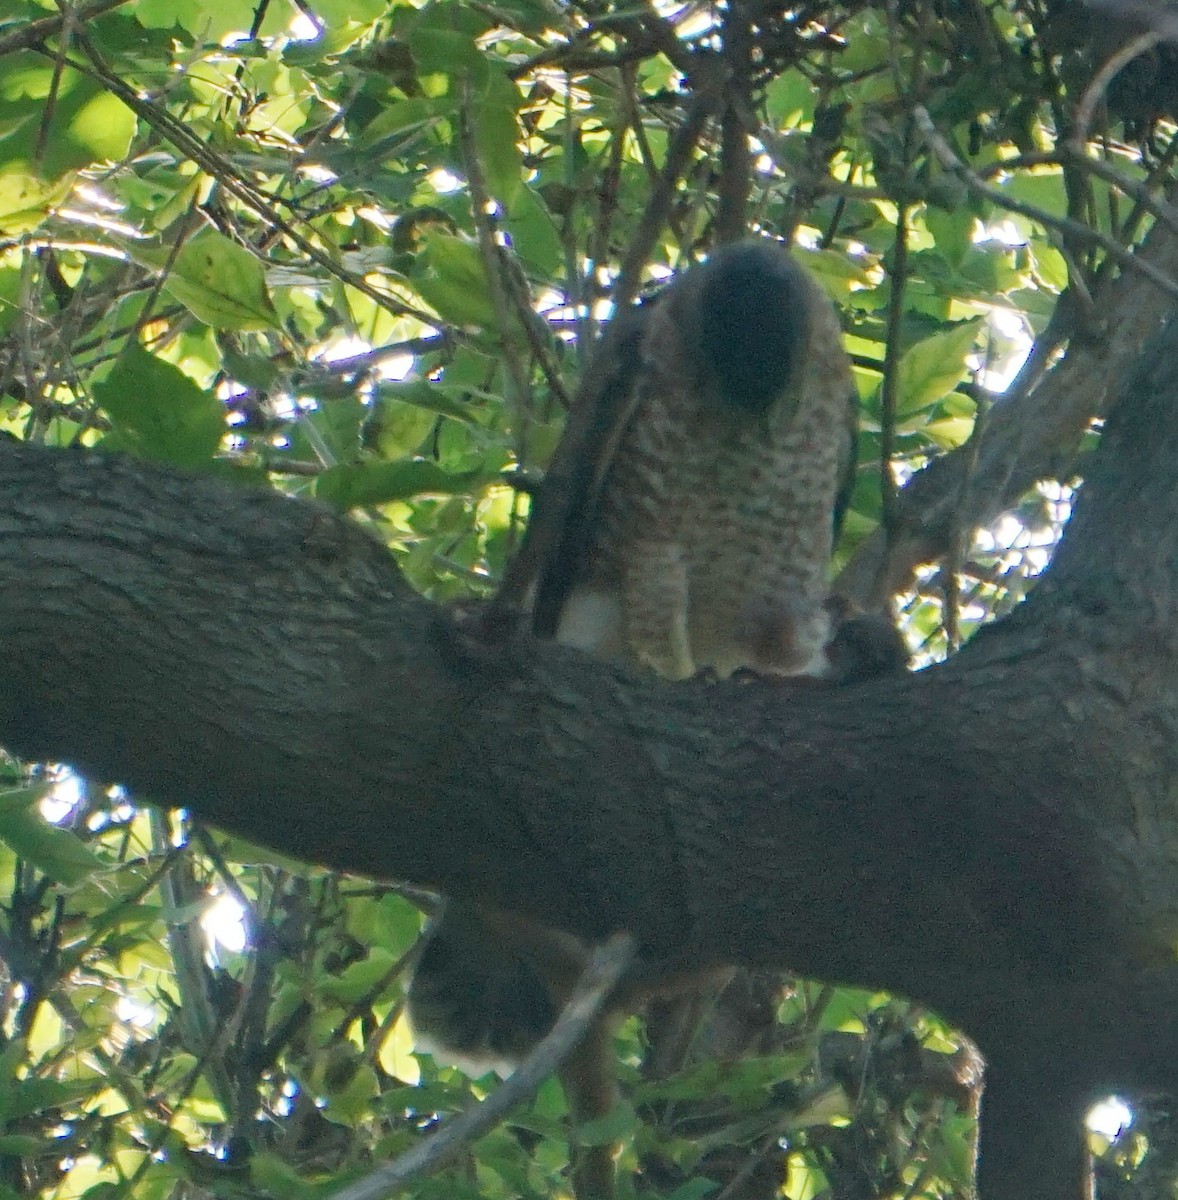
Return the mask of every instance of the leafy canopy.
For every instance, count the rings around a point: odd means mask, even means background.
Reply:
[[[945,451],[959,453],[1064,293],[1095,296],[1171,188],[1174,150],[1165,50],[1150,46],[1112,77],[1096,73],[1127,32],[1068,3],[767,5],[753,24],[736,0],[710,8],[557,1],[149,0],[66,5],[0,0],[0,428],[51,446],[91,445],[320,499],[348,511],[389,543],[414,586],[437,600],[488,594],[503,569],[628,256],[641,249],[643,287],[690,260],[735,221],[790,240],[842,309],[861,398],[860,469],[839,562],[846,562],[896,509],[896,484]],[[489,1086],[412,1053],[401,1007],[406,955],[421,927],[417,910],[397,893],[274,859],[55,768],[8,763],[0,807],[0,1197],[314,1196],[405,1148]],[[934,1052],[953,1048],[938,1024],[889,998],[799,983],[782,1006],[791,1052],[657,1082],[637,1078],[638,1027],[622,1033],[630,1102],[598,1136],[623,1138],[623,1166],[645,1163],[647,1194],[702,1196],[710,1186],[692,1173],[706,1142],[677,1124],[674,1101],[725,1094],[747,1115],[711,1139],[769,1154],[788,1138],[788,1194],[810,1197],[853,1166],[876,1194],[946,1193],[965,1177],[969,1123],[949,1100],[866,1086],[852,1099],[815,1065],[817,1039],[834,1031],[913,1032]],[[1062,489],[1033,491],[1011,519],[972,540],[968,510],[942,569],[920,572],[903,604],[906,633],[924,658],[937,656],[983,618],[1013,602],[1044,562],[1067,500]],[[560,1092],[550,1083],[527,1111],[480,1142],[463,1168],[419,1187],[422,1197],[563,1195],[567,1152]]]

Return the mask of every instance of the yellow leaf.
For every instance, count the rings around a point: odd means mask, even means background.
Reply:
[[[409,1085],[417,1085],[420,1080],[420,1073],[417,1061],[412,1052],[413,1046],[412,1030],[403,1011],[381,1045],[378,1052],[378,1060],[382,1068],[389,1074]]]

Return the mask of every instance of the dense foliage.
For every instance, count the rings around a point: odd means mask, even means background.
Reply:
[[[1069,2],[620,5],[611,1],[285,0],[103,0],[74,6],[0,0],[0,424],[7,435],[53,445],[96,445],[321,500],[348,511],[390,545],[414,586],[440,601],[488,595],[511,552],[600,323],[612,309],[746,226],[788,239],[841,307],[861,397],[860,467],[839,565],[898,521],[901,483],[946,450],[968,458],[1001,391],[1028,392],[1067,340],[1100,332],[1101,298],[1155,218],[1172,223],[1174,59],[1145,27]],[[275,859],[62,768],[6,763],[0,821],[0,1196],[316,1196],[396,1154],[492,1086],[413,1054],[400,1003],[420,911],[398,892]],[[726,1145],[753,1162],[787,1144],[788,1195],[949,1194],[964,1188],[970,1126],[961,1100],[905,1080],[915,1042],[947,1057],[955,1043],[932,1018],[892,999],[800,982],[784,997],[782,1052],[658,1081],[642,1076],[640,1024],[621,1034],[629,1104],[590,1136],[619,1137],[639,1194],[704,1196],[712,1186],[692,1170],[700,1155]],[[1058,434],[1053,480],[1023,497],[1015,515],[977,534],[969,486],[959,495],[953,533],[901,599],[904,627],[918,658],[938,658],[980,621],[1014,603],[1047,559],[1083,446],[1076,428]],[[527,1110],[477,1144],[457,1170],[418,1185],[422,1197],[562,1195],[568,1151],[559,1089],[550,1081]],[[731,1099],[723,1126],[698,1125],[700,1098]],[[836,1033],[866,1034],[877,1051],[872,1070]]]

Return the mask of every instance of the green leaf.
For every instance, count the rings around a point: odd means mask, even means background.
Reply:
[[[397,403],[393,401],[382,401],[378,415],[374,415],[373,428],[377,430],[377,446],[384,457],[390,459],[401,459],[413,456],[418,450],[437,422],[437,417],[427,408],[409,403]]]
[[[1061,217],[1067,214],[1068,208],[1066,188],[1062,169],[1054,167],[1014,174],[1001,185],[1004,192],[1017,199],[1034,206],[1052,216]]]
[[[971,416],[951,416],[932,421],[923,426],[922,432],[944,450],[954,449],[964,444],[972,433],[975,426],[975,419]]]
[[[1032,248],[1032,253],[1036,266],[1036,272],[1042,282],[1047,284],[1057,292],[1061,292],[1067,287],[1069,280],[1069,272],[1067,261],[1057,248],[1045,243],[1037,243]]]
[[[774,129],[778,129],[794,125],[813,110],[815,92],[809,81],[803,73],[798,71],[784,71],[769,82],[765,90],[765,104]]]
[[[860,1033],[865,1032],[864,1018],[879,1005],[879,994],[865,989],[846,987],[841,987],[834,990],[821,1014],[820,1029]]]
[[[801,1129],[816,1125],[831,1124],[843,1124],[852,1118],[853,1110],[847,1094],[840,1085],[832,1085],[824,1090],[807,1096],[805,1105],[801,1110],[790,1115],[788,1124],[790,1128]]]
[[[637,1122],[637,1115],[632,1105],[624,1099],[615,1104],[606,1116],[581,1124],[576,1130],[576,1141],[582,1145],[607,1145],[620,1140],[632,1132]]]
[[[317,458],[322,447],[328,452],[328,461],[347,463],[355,461],[360,449],[362,429],[371,417],[371,410],[354,396],[333,398],[321,403],[316,409],[301,416],[291,431],[289,451],[294,457]]]
[[[0,1094],[4,1094],[12,1087],[18,1076],[26,1057],[28,1049],[27,1041],[21,1037],[16,1037],[0,1051]]]
[[[473,113],[474,135],[478,156],[491,196],[509,210],[523,186],[523,170],[519,144],[522,133],[516,111],[519,99],[518,89],[505,74],[496,71],[491,73],[486,87],[477,98]]]
[[[50,824],[34,811],[14,809],[0,813],[0,839],[20,857],[31,863],[56,882],[70,886],[80,883],[103,864],[76,835],[69,831]]]
[[[386,950],[374,948],[366,958],[351,964],[338,975],[322,977],[319,990],[326,998],[350,1005],[367,996],[379,986],[388,986],[390,973],[398,959]]]
[[[966,371],[965,358],[973,351],[982,321],[972,318],[914,344],[904,353],[899,363],[897,383],[897,409],[899,415],[907,416],[927,408],[939,401],[959,383]]]
[[[195,37],[209,40],[215,43],[234,33],[241,34],[253,28],[257,7],[254,0],[167,0],[137,0],[134,11],[136,19],[146,28],[170,29],[179,26]],[[259,31],[260,35],[281,33],[286,22],[281,6],[274,5]]]
[[[487,280],[479,250],[476,244],[431,228],[423,237],[424,247],[411,282],[421,298],[445,320],[461,326],[488,327],[494,324],[494,313]]]
[[[546,277],[558,276],[562,269],[563,250],[558,229],[547,207],[532,189],[521,184],[508,207],[506,224],[509,229],[514,250],[529,266]]]
[[[374,418],[374,424],[383,431],[385,418],[384,408],[386,404],[404,403],[437,414],[463,421],[471,421],[473,414],[470,398],[473,390],[463,386],[454,386],[422,380],[406,380],[381,383],[376,390],[378,410]],[[488,393],[482,392],[476,397],[481,400],[494,399]]]
[[[937,1168],[956,1184],[969,1188],[972,1183],[977,1130],[977,1122],[973,1117],[956,1112],[942,1118],[937,1134],[930,1141],[931,1157]]]
[[[136,128],[136,115],[99,83],[69,68],[58,73],[53,62],[31,52],[5,57],[0,86],[0,168],[21,170],[45,180],[55,180],[79,168],[121,159],[127,154]]]
[[[163,287],[199,320],[215,329],[260,330],[279,327],[279,320],[266,287],[264,266],[254,254],[213,229],[204,229],[188,240],[170,263],[171,251],[167,248],[150,248],[134,245],[127,247],[131,256],[143,265],[166,271]]]
[[[390,893],[367,903],[357,898],[348,917],[348,931],[371,947],[383,947],[399,957],[418,936],[421,930],[422,916],[418,908],[399,895]]]
[[[666,1196],[666,1200],[703,1200],[707,1197],[715,1197],[720,1190],[720,1185],[715,1181],[700,1176],[682,1185]]]
[[[28,811],[49,793],[50,787],[45,784],[37,784],[33,786],[8,789],[0,791],[0,816],[7,813]]]
[[[225,369],[234,380],[260,391],[267,391],[275,388],[282,374],[280,368],[270,357],[260,354],[246,354],[231,345],[225,348],[222,358]]]
[[[210,461],[219,448],[226,429],[223,406],[179,368],[137,347],[128,347],[105,380],[94,384],[95,396],[112,421],[115,430],[102,443],[109,448],[125,449],[144,457],[194,468]]]
[[[328,1071],[324,1073],[323,1089],[326,1101],[325,1111],[329,1118],[340,1123],[352,1126],[362,1123],[370,1113],[372,1105],[380,1091],[374,1069],[365,1062],[350,1070]]]
[[[67,175],[48,184],[21,170],[5,170],[0,173],[0,230],[10,236],[36,229],[45,219],[50,209],[62,203],[73,186],[73,175]]]
[[[67,197],[73,184],[72,174],[48,184],[21,170],[6,170],[0,177],[0,230],[9,235],[27,233],[41,225],[51,209]]]
[[[11,1080],[0,1086],[0,1119],[11,1121],[79,1101],[93,1094],[102,1081],[88,1080],[77,1080],[63,1081],[28,1078],[19,1080]]]
[[[966,208],[958,208],[950,211],[930,206],[925,214],[925,222],[934,239],[937,249],[949,263],[959,267],[972,245],[972,234],[975,222],[975,216]]]
[[[329,26],[357,23],[369,24],[377,20],[386,13],[389,7],[387,0],[315,0],[314,13]]]
[[[799,248],[793,251],[810,272],[814,275],[832,297],[842,300],[851,292],[853,284],[861,288],[868,284],[869,279],[862,266],[845,255],[827,250],[806,250]]]
[[[387,143],[392,146],[401,146],[407,133],[413,129],[434,123],[442,116],[451,115],[455,109],[452,101],[441,101],[425,97],[415,97],[394,102],[377,114],[354,139],[355,152],[381,151]]]
[[[495,477],[482,472],[448,473],[433,463],[421,459],[388,463],[370,463],[332,467],[317,478],[315,490],[317,497],[342,510],[427,495],[440,496],[467,494],[480,489]]]
[[[421,75],[438,74],[454,78],[482,81],[488,74],[487,63],[475,39],[469,34],[449,29],[433,28],[419,28],[410,32],[407,40]],[[458,95],[452,86],[449,94]]]
[[[293,1168],[272,1152],[253,1153],[249,1159],[250,1179],[257,1196],[283,1197],[289,1200],[311,1200],[322,1195],[323,1189],[315,1186],[302,1179]]]

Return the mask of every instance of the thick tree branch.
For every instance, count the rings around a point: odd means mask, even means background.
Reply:
[[[0,447],[5,512],[0,622],[7,662],[0,698],[0,738],[29,756],[61,758],[290,853],[349,870],[407,879],[538,915],[593,937],[624,927],[660,953],[783,966],[915,992],[923,953],[942,940],[979,944],[1009,936],[1006,910],[1017,898],[1037,929],[1057,904],[1084,905],[1101,957],[1109,918],[1159,946],[1171,944],[1171,917],[1149,934],[1160,899],[1130,862],[1115,876],[1106,857],[1145,801],[1126,767],[1162,774],[1173,753],[1158,733],[1173,716],[1169,508],[1168,411],[1154,403],[1155,426],[1131,449],[1115,429],[1108,443],[1134,464],[1126,491],[1094,480],[1088,520],[1078,519],[1047,582],[1017,616],[946,667],[894,682],[837,691],[813,684],[664,685],[526,638],[486,650],[405,587],[383,547],[326,510],[95,455]],[[985,844],[1027,859],[1013,879],[1007,862],[983,861]],[[1012,967],[1031,952],[1026,944],[989,949]],[[1099,552],[1076,566],[1090,542]]]
[[[1030,600],[941,668],[864,685],[657,682],[523,636],[493,647],[409,591],[381,545],[326,509],[88,452],[49,452],[0,441],[0,742],[30,757],[62,760],[291,854],[348,870],[409,880],[597,938],[627,930],[644,956],[672,966],[740,962],[891,989],[924,1000],[974,1034],[990,1062],[982,1177],[992,1196],[1068,1196],[1085,1098],[1109,1087],[1162,1086],[1178,1048],[1173,948],[1178,942],[1178,471],[1178,323],[1157,342],[1114,412],[1056,562]]]

